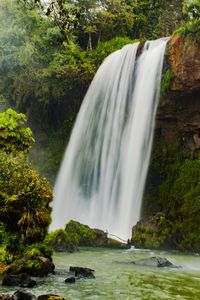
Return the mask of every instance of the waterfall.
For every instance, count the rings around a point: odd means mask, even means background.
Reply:
[[[136,59],[139,42],[128,45],[108,56],[98,70],[89,88],[82,105],[75,124],[54,189],[54,195],[51,230],[64,227],[69,220],[73,219],[92,227],[99,228],[126,239],[131,237],[131,228],[139,219],[143,194],[152,146],[155,116],[158,103],[163,61],[167,38],[154,41],[146,41],[142,54]]]

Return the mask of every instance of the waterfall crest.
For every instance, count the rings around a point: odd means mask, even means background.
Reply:
[[[138,43],[128,45],[108,56],[98,70],[87,92],[76,121],[61,167],[54,190],[54,195],[51,230],[64,227],[67,222],[72,219],[79,221],[92,227],[99,228],[126,239],[131,236],[131,227],[139,220],[143,193],[150,157],[152,145],[155,115],[159,99],[159,93],[163,60],[166,45],[168,38],[146,42],[142,53],[136,61]]]

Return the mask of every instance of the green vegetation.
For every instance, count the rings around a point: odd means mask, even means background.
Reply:
[[[165,221],[162,226],[159,224],[158,228],[160,228],[157,232],[153,232],[152,239],[156,236],[162,241],[157,247],[162,248],[162,242],[166,247],[170,247],[181,250],[195,251],[199,251],[200,247],[200,236],[199,232],[200,218],[200,200],[199,196],[200,192],[200,184],[199,180],[200,172],[200,161],[197,153],[197,158],[192,160],[188,151],[172,145],[167,145],[163,140],[159,140],[154,147],[153,155],[148,178],[146,193],[144,201],[144,208],[143,215],[146,216],[157,212],[161,212],[165,214]],[[148,227],[142,230],[142,234],[147,234]],[[147,236],[144,241],[142,241],[143,244],[148,243],[149,237]],[[142,239],[142,235],[137,235],[137,239]]]
[[[158,213],[146,219],[146,224],[142,225],[137,225],[135,230],[133,233],[132,237],[132,241],[136,247],[140,248],[157,249],[164,249],[169,248],[171,247],[170,240],[171,235],[173,230],[173,223],[166,219],[165,215],[161,213]]]
[[[95,231],[88,226],[86,225],[81,224],[78,222],[72,220],[66,225],[65,230],[66,232],[73,244],[77,245],[78,246],[91,246],[95,245],[96,235]]]
[[[175,35],[183,35],[191,37],[193,41],[197,42],[199,45],[200,37],[200,4],[198,0],[189,0],[191,1],[185,0],[183,3],[183,15],[186,16],[187,16],[188,21],[185,23],[172,34]]]
[[[51,256],[49,250],[41,247],[45,247],[42,243],[46,235],[50,217],[49,201],[53,200],[48,181],[31,167],[28,158],[42,174],[48,177],[53,185],[57,172],[79,108],[88,87],[98,67],[110,53],[130,43],[172,35],[172,33],[191,36],[194,41],[199,41],[200,24],[199,15],[200,8],[198,0],[145,0],[141,1],[131,0],[53,0],[45,5],[43,0],[0,0],[0,107],[11,107],[26,114],[30,125],[36,137],[35,146],[31,129],[26,127],[26,118],[24,114],[19,114],[10,108],[5,112],[0,113],[0,228],[0,263],[9,263],[19,254]],[[144,205],[144,215],[160,212],[164,212],[164,221],[160,224],[161,231],[141,228],[135,238],[138,244],[148,247],[164,247],[168,238],[172,247],[195,251],[200,249],[200,238],[198,232],[199,216],[199,159],[192,160],[182,147],[167,146],[162,140],[155,145],[148,181]],[[49,246],[55,247],[95,245],[98,233],[88,227],[72,221],[66,225],[65,231],[57,231],[47,236],[46,241]],[[162,96],[166,94],[173,79],[172,71],[166,66],[161,87]],[[107,246],[116,244],[116,241],[109,240]]]
[[[163,98],[169,89],[171,84],[174,77],[173,73],[171,69],[167,69],[163,74],[162,76],[161,87],[161,97]]]
[[[27,152],[30,148],[34,140],[30,128],[24,127],[27,118],[22,114],[18,114],[10,108],[4,113],[0,113],[0,142],[1,146],[0,153],[0,215],[1,222],[0,227],[0,262],[8,264],[12,262],[17,256],[25,254],[28,248],[31,251],[30,247],[35,248],[35,243],[43,242],[47,232],[48,226],[50,222],[50,212],[49,203],[52,199],[52,196],[49,185],[46,179],[41,177],[35,170],[33,170],[27,159]],[[38,253],[47,252],[42,245],[37,246]]]
[[[73,236],[69,236],[65,230],[59,229],[49,233],[48,234],[45,239],[45,244],[55,251],[61,252],[65,251],[69,252],[73,252],[77,250],[77,242]]]
[[[0,7],[0,38],[1,42],[0,53],[0,99],[6,99],[7,105],[27,114],[37,141],[31,152],[30,158],[39,171],[50,179],[53,184],[66,145],[76,116],[85,93],[98,67],[107,55],[128,43],[131,43],[139,39],[145,40],[170,35],[183,24],[190,20],[189,14],[190,10],[184,8],[184,13],[182,9],[186,2],[181,0],[159,1],[145,0],[141,1],[131,0],[103,0],[99,1],[89,0],[72,0],[68,1],[62,0],[49,1],[49,5],[44,5],[43,1],[25,0],[1,0]]]
[[[62,251],[73,252],[79,249],[77,247],[102,247],[115,248],[126,249],[127,245],[115,240],[108,238],[107,233],[103,231],[97,229],[93,229],[86,225],[84,225],[76,221],[70,220],[66,225],[65,229],[59,229],[49,233],[48,234],[45,239],[45,243],[55,251],[64,252]]]
[[[14,110],[10,109],[7,109],[6,112],[0,113],[0,145],[1,149],[5,151],[7,153],[23,151],[21,152],[27,152],[31,147],[34,141],[30,128],[25,128],[23,127],[27,121],[26,118],[24,114],[17,114]]]
[[[176,30],[173,34],[174,35],[182,35],[190,37],[192,40],[194,44],[195,42],[198,46],[200,42],[200,19],[192,21],[191,21],[187,23],[183,26]]]

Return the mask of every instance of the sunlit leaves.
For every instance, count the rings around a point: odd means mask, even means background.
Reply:
[[[27,152],[31,147],[34,141],[32,134],[32,132],[30,128],[26,128],[22,127],[24,126],[26,122],[26,118],[24,114],[19,114],[15,112],[15,111],[11,109],[7,109],[7,111],[2,113],[0,113],[0,145],[1,149],[3,149],[8,153],[14,152],[15,153],[19,151]]]

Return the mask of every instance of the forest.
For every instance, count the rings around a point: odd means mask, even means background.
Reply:
[[[0,273],[20,269],[22,257],[26,257],[24,269],[38,270],[43,272],[43,262],[38,258],[43,256],[51,260],[53,248],[58,250],[58,243],[70,252],[81,246],[98,246],[97,238],[98,233],[72,220],[65,229],[48,234],[48,229],[51,222],[51,203],[53,199],[52,191],[63,156],[67,144],[79,110],[87,90],[97,70],[108,55],[128,44],[140,41],[141,48],[147,40],[154,40],[163,37],[172,37],[183,36],[197,50],[200,45],[200,0],[80,0],[0,0],[0,7]],[[133,230],[132,241],[137,248],[172,249],[191,253],[200,252],[200,183],[199,179],[200,169],[199,146],[191,148],[189,143],[190,135],[199,136],[198,124],[186,131],[190,117],[188,113],[181,125],[173,125],[165,130],[175,137],[171,144],[167,140],[167,133],[160,134],[157,127],[144,196],[141,223]],[[199,86],[186,92],[175,85],[175,74],[167,61],[170,51],[167,47],[161,86],[161,100],[175,99],[199,99]],[[112,240],[106,242],[106,246],[117,248],[123,246]],[[190,63],[199,66],[198,56],[196,61]],[[177,115],[173,110],[172,116]],[[156,226],[157,230],[152,229]]]

